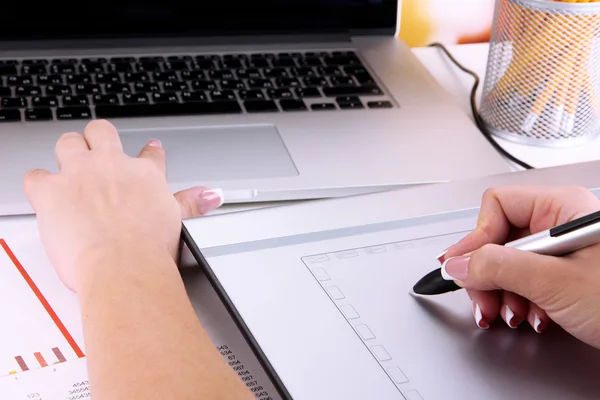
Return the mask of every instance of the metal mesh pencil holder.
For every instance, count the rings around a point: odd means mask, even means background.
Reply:
[[[546,0],[497,0],[496,5],[487,66],[480,109],[480,114],[485,125],[492,134],[514,142],[541,146],[564,147],[582,144],[596,137],[600,131],[600,111],[599,107],[600,85],[600,51],[598,44],[600,37],[600,3],[571,3]]]

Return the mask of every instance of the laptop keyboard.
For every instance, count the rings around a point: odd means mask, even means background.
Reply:
[[[327,111],[345,109],[386,108],[394,107],[355,52],[328,52],[269,53],[251,54],[217,54],[68,59],[44,59],[0,60],[0,120],[5,122],[165,116],[276,112]]]

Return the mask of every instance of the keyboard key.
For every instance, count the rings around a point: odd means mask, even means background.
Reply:
[[[278,101],[283,111],[302,111],[307,110],[307,108],[305,104],[302,100],[290,99],[284,100],[286,99]]]
[[[75,86],[75,90],[76,94],[97,94],[101,93],[101,89],[100,85],[96,84],[78,84],[76,85]]]
[[[356,84],[354,80],[350,77],[344,76],[346,77],[338,76],[333,76],[329,78],[329,80],[332,86],[355,86]]]
[[[268,95],[273,99],[290,99],[294,97],[293,93],[288,89],[272,89],[268,90]]]
[[[47,64],[49,63],[48,60],[44,59],[26,59],[21,61],[23,65],[42,64]]]
[[[267,59],[252,59],[246,64],[251,68],[266,68],[270,67],[270,65]]]
[[[11,110],[0,110],[0,122],[9,122],[20,121],[21,119],[21,114],[19,110],[15,109]]]
[[[56,112],[58,120],[86,119],[91,119],[91,110],[87,107],[59,107]]]
[[[26,75],[35,75],[46,74],[47,70],[46,65],[40,64],[35,64],[31,65],[24,65],[21,70],[21,74]]]
[[[101,83],[121,83],[121,79],[118,73],[98,73],[96,76],[96,82]]]
[[[244,106],[247,112],[251,113],[260,112],[266,112],[279,111],[277,105],[274,101],[268,100],[252,100],[244,102]]]
[[[203,91],[193,92],[188,91],[184,91],[181,95],[184,102],[204,102],[208,100],[208,98],[204,92]]]
[[[329,66],[339,66],[356,65],[360,65],[360,61],[357,57],[343,56],[333,56],[331,57],[325,57],[324,60],[325,64]]]
[[[335,104],[331,103],[316,103],[311,105],[311,109],[315,111],[328,110],[332,110],[336,109],[336,108]]]
[[[299,80],[294,78],[278,78],[275,80],[277,87],[281,88],[285,88],[300,87],[301,85]]]
[[[355,102],[359,102],[360,100],[358,96],[339,96],[335,98],[338,103]]]
[[[163,85],[163,90],[166,92],[179,92],[183,90],[189,90],[189,86],[188,86],[187,82],[182,82],[176,81],[178,82],[163,82],[162,87]]]
[[[325,76],[342,76],[344,75],[341,69],[337,67],[330,67],[317,68],[320,75]]]
[[[264,76],[267,78],[275,78],[290,77],[290,75],[285,68],[265,68],[263,71]]]
[[[99,105],[117,105],[119,104],[119,100],[117,95],[111,94],[104,95],[100,94],[97,94],[92,97],[94,104]]]
[[[152,99],[155,104],[162,103],[177,103],[180,101],[179,100],[176,93],[170,92],[172,93],[154,93],[151,95]]]
[[[68,74],[66,77],[66,82],[69,83],[75,84],[80,83],[91,83],[92,79],[91,75],[87,74]]]
[[[233,113],[238,113],[242,111],[238,102],[228,101],[220,102],[198,102],[174,103],[147,105],[102,106],[96,106],[96,117],[101,118],[139,117],[160,116],[198,115]]]
[[[150,80],[148,73],[144,72],[128,72],[124,74],[125,81],[128,82],[146,82]]]
[[[222,64],[224,68],[232,69],[235,68],[242,68],[243,66],[242,62],[240,60],[234,59],[225,59]]]
[[[89,104],[88,97],[85,95],[67,95],[62,98],[62,102],[63,106],[84,106]]]
[[[266,79],[249,79],[248,82],[248,86],[253,89],[254,88],[273,88],[274,86],[272,82],[270,80]]]
[[[62,58],[60,59],[55,59],[51,60],[51,63],[54,64],[75,64],[79,61],[77,59],[73,58]]]
[[[58,105],[58,100],[56,97],[52,96],[40,97],[42,96],[37,96],[32,98],[32,107],[57,107]]]
[[[247,78],[247,79],[251,78],[255,79],[259,79],[263,77],[259,69],[251,68],[249,69],[237,69],[235,72],[238,78]]]
[[[171,56],[167,57],[167,59],[169,62],[178,61],[191,61],[192,59],[192,57],[187,55],[174,55],[176,56]]]
[[[110,59],[111,64],[112,63],[130,63],[135,62],[135,58],[133,57],[114,57]]]
[[[361,65],[358,66],[349,66],[343,67],[343,71],[344,70],[346,74],[351,75],[367,73],[369,72]]]
[[[128,84],[116,83],[109,83],[105,85],[105,91],[107,94],[111,94],[126,93],[131,92],[131,88]]]
[[[126,63],[122,62],[124,63],[110,63],[106,65],[106,70],[109,72],[126,72],[134,70],[131,63]]]
[[[298,64],[301,66],[315,66],[319,67],[324,65],[320,58],[316,57],[305,57],[307,58],[302,58],[298,60]]]
[[[367,104],[369,108],[392,108],[393,106],[391,102],[389,101],[370,101],[372,102],[368,102]]]
[[[165,63],[164,64],[163,66],[166,71],[180,71],[188,69],[188,66],[186,62],[182,61],[170,61]]]
[[[7,84],[11,86],[28,86],[33,85],[33,77],[29,76],[23,76],[13,75],[8,77],[7,78]]]
[[[193,69],[204,69],[209,70],[215,68],[216,66],[213,60],[209,59],[199,60],[197,58],[197,60],[190,64]]]
[[[255,89],[257,90],[243,90],[239,91],[239,95],[242,100],[259,100],[266,99],[266,97],[262,90],[261,90]]]
[[[0,97],[4,97],[6,96],[10,97],[12,95],[11,93],[11,89],[8,87],[0,87]]]
[[[105,72],[104,64],[100,62],[88,62],[86,63],[82,63],[80,66],[80,72],[85,73],[101,73]]]
[[[185,71],[182,71],[181,74],[182,79],[187,80],[204,80],[206,79],[206,75],[204,71],[200,70],[189,70]]]
[[[300,68],[292,68],[291,70],[293,75],[299,77],[309,77],[316,76],[318,75],[316,71],[312,68],[308,67],[302,67]]]
[[[276,59],[272,60],[272,63],[273,67],[295,67],[297,66],[293,58],[278,58],[280,59]]]
[[[362,73],[360,74],[355,74],[354,77],[360,85],[372,85],[376,83],[372,76],[370,74],[366,73]]]
[[[97,63],[107,63],[107,59],[105,58],[83,58],[80,60],[82,64]]]
[[[55,74],[51,75],[41,75],[37,77],[37,81],[38,85],[59,85],[63,84],[63,79],[61,75],[58,75]]]
[[[27,107],[27,102],[26,98],[20,97],[12,98],[8,98],[4,97],[6,98],[2,98],[1,104],[3,108],[22,108]]]
[[[310,77],[302,79],[303,82],[306,87],[312,87],[329,86],[329,85],[326,79],[322,77]]]
[[[141,72],[150,72],[159,71],[161,70],[160,65],[158,62],[154,61],[148,61],[144,62],[140,62],[136,64],[135,65],[135,70]]]
[[[144,93],[151,92],[161,92],[160,87],[158,83],[152,82],[137,82],[133,84],[133,90],[136,92],[140,92]]]
[[[15,89],[15,95],[18,96],[37,96],[42,94],[42,90],[40,87],[34,86],[17,86]]]
[[[294,89],[298,97],[306,98],[315,97],[322,97],[322,95],[318,88],[314,87],[309,87],[311,88],[298,88]]]
[[[57,64],[55,65],[51,65],[50,68],[50,73],[53,74],[65,74],[76,73],[77,71],[75,64]]]
[[[209,71],[209,78],[212,79],[219,80],[224,79],[226,80],[235,78],[233,71],[229,70],[213,70]]]
[[[126,93],[122,95],[123,100],[123,104],[149,104],[149,100],[148,96],[144,93]]]
[[[376,86],[349,86],[345,87],[342,86],[338,87],[329,87],[323,88],[323,93],[328,97],[332,97],[348,95],[381,95],[384,93]]]
[[[179,79],[177,75],[174,71],[167,71],[165,72],[155,72],[154,75],[154,80],[158,82],[175,81]]]
[[[195,90],[217,90],[217,86],[216,82],[207,80],[199,80],[197,81],[193,81],[192,84],[192,88]]]
[[[341,109],[360,109],[364,108],[364,105],[359,101],[355,102],[342,102],[338,103],[338,105],[340,108]]]
[[[18,73],[17,68],[15,65],[0,65],[0,76],[10,75],[14,75]],[[20,119],[20,114],[19,116],[19,121]]]
[[[220,83],[221,88],[224,89],[234,90],[236,89],[240,90],[245,89],[247,88],[245,84],[242,80],[238,80],[232,79],[234,80],[221,80]]]
[[[141,62],[164,62],[164,58],[161,56],[146,56],[144,57],[140,57],[139,60]]]
[[[25,120],[29,121],[53,120],[53,116],[52,112],[50,108],[31,108],[25,110]]]
[[[210,96],[213,101],[236,100],[236,97],[234,92],[230,90],[224,90],[220,91],[218,90],[216,91],[212,91],[210,92]]]

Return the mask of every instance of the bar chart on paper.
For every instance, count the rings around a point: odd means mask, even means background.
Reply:
[[[10,392],[11,399],[29,398],[52,399],[58,396],[68,396],[81,391],[82,384],[87,392],[87,372],[85,367],[83,343],[79,318],[79,308],[74,294],[61,285],[44,255],[23,251],[27,247],[20,241],[15,241],[13,247],[9,241],[0,238],[0,314],[2,318],[0,333],[0,398],[5,398]]]

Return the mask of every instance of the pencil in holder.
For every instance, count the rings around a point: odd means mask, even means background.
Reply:
[[[492,134],[514,142],[540,146],[563,147],[583,144],[595,138],[600,131],[600,113],[598,101],[600,94],[600,50],[597,45],[600,35],[600,1],[578,2],[574,0],[553,1],[549,0],[496,0],[494,19],[480,109],[480,115],[485,125]]]

